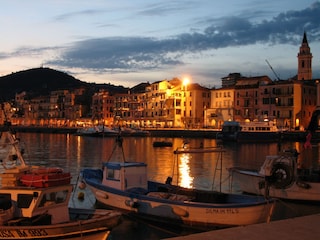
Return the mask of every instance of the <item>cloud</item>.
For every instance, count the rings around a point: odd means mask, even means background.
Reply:
[[[164,39],[149,38],[143,37],[114,37],[91,39],[75,42],[72,47],[66,50],[62,55],[60,59],[48,62],[50,64],[61,65],[65,67],[80,67],[90,69],[102,69],[106,71],[117,71],[121,72],[130,71],[141,71],[164,68],[169,65],[184,65],[183,56],[190,53],[195,53],[213,49],[226,48],[232,46],[241,46],[258,43],[267,44],[287,44],[298,45],[301,41],[301,37],[304,30],[307,31],[309,41],[319,40],[320,26],[318,19],[320,15],[320,2],[317,2],[309,7],[300,11],[290,11],[282,13],[270,20],[265,20],[258,22],[253,22],[244,17],[228,17],[216,19],[212,19],[212,24],[206,28],[201,32],[186,33]],[[159,8],[163,8],[162,4],[161,6],[154,6],[149,9],[144,11],[144,14],[150,14]],[[174,9],[174,5],[167,7]]]
[[[186,9],[189,9],[195,7],[195,3],[194,2],[186,1],[164,1],[166,2],[154,3],[156,4],[151,4],[144,9],[138,12],[139,15],[148,16],[163,15],[167,15],[172,12],[175,14],[182,12]]]
[[[95,69],[108,69],[121,72],[127,69],[133,70],[137,69],[144,70],[156,68],[160,66],[182,64],[177,58],[177,53],[170,55],[176,51],[173,49],[168,50],[168,46],[165,46],[162,41],[150,38],[142,38],[132,37],[130,38],[117,37],[113,38],[91,39],[78,42],[62,56],[62,59],[49,63],[52,64],[59,64],[71,67],[75,66],[84,68]]]
[[[87,9],[87,10],[72,12],[67,13],[63,14],[61,14],[55,17],[54,20],[59,21],[65,21],[71,18],[78,17],[94,15],[103,13],[106,11],[102,10],[92,9]]]

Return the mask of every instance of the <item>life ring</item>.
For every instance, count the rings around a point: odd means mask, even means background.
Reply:
[[[287,164],[281,163],[277,163],[273,166],[271,176],[268,178],[269,184],[278,189],[283,189],[289,187],[293,182],[294,177],[293,173],[293,169]]]

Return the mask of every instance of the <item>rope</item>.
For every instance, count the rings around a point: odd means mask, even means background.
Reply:
[[[123,148],[123,139],[120,134],[119,134],[115,140],[115,141],[112,152],[111,153],[107,161],[108,162],[110,161],[117,147],[118,149],[118,147],[121,148],[123,158],[124,162],[126,161],[125,158],[125,156]]]
[[[277,201],[284,205],[286,207],[290,209],[290,211],[294,212],[296,215],[297,216],[301,215],[295,208],[291,207],[290,206],[290,205],[285,202],[285,201],[281,199],[277,199]]]

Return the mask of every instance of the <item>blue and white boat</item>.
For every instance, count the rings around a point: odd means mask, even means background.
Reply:
[[[237,194],[224,193],[217,191],[209,191],[183,188],[179,186],[172,185],[172,178],[168,177],[167,181],[163,183],[147,180],[147,165],[142,162],[113,162],[110,157],[110,161],[103,163],[103,167],[98,169],[87,168],[82,170],[82,176],[84,183],[88,186],[95,196],[98,202],[109,208],[120,210],[125,213],[148,220],[185,226],[204,229],[215,227],[223,227],[238,226],[269,222],[274,209],[275,200],[259,196],[253,196]]]

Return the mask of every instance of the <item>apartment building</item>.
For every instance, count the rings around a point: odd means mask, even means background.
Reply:
[[[98,91],[100,92],[95,93],[92,97],[92,120],[94,125],[102,124],[107,126],[111,126],[113,124],[113,120],[114,114],[113,115],[114,101],[114,97],[110,95],[108,91],[102,89]]]
[[[148,85],[146,85],[144,91],[137,92],[130,92],[126,94],[116,94],[114,97],[114,120],[117,125],[135,126],[144,127],[161,127],[170,128],[174,127],[183,128],[192,128],[203,127],[204,121],[204,110],[210,106],[210,93],[209,89],[202,87],[198,84],[184,84],[179,78],[173,78],[175,79],[158,81]]]
[[[235,90],[234,87],[228,87],[230,86],[218,89],[214,89],[210,91],[211,93],[210,105],[206,110],[205,118],[204,123],[205,121],[205,127],[209,128],[213,128],[220,129],[225,121],[230,121],[234,119],[234,99],[235,93],[234,95]]]

